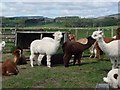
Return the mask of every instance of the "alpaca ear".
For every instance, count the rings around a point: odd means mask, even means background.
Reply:
[[[101,30],[99,34],[101,35],[105,35],[104,34]]]

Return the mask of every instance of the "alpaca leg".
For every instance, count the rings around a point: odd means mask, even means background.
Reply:
[[[97,49],[97,57],[99,61],[101,58],[100,53],[100,49]]]
[[[74,56],[73,65],[75,65],[77,57],[76,56],[75,54]]]
[[[50,69],[51,65],[51,55],[47,55],[47,67],[49,67]]]
[[[81,63],[81,60],[82,54],[81,52],[78,56],[78,65],[82,64]]]
[[[33,62],[34,60],[36,65],[38,62],[38,56],[40,55],[34,55],[33,60]],[[33,63],[34,65],[34,62]]]
[[[92,45],[89,49],[90,55],[89,59],[90,58],[94,57],[94,47]]]
[[[115,69],[115,64],[116,63],[112,62],[112,69]]]
[[[98,57],[97,56],[97,51],[98,50],[94,49],[94,58]]]
[[[119,66],[118,73],[118,78],[117,79],[119,89],[120,87],[120,68]]]
[[[115,69],[115,62],[113,58],[110,58],[112,66],[112,69]]]
[[[69,60],[71,59],[72,55],[70,54],[64,54],[63,59],[65,68],[66,67],[70,66],[69,65]]]
[[[117,59],[118,63],[117,62],[118,65],[119,70],[120,68],[120,55]]]
[[[74,60],[73,65],[75,65],[76,61],[77,60],[78,60],[77,64],[80,64],[80,55],[81,55],[83,54],[78,54],[74,56]]]
[[[31,67],[33,67],[33,60],[35,56],[36,55],[32,54],[31,53],[30,60]]]
[[[10,76],[11,75],[16,75],[20,72],[19,71],[16,65],[14,63],[12,67],[11,65],[8,69],[7,67],[6,74],[6,75]]]
[[[38,65],[41,65],[42,58],[45,56],[40,54],[38,57]]]

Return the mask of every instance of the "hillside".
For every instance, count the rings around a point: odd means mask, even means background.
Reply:
[[[1,18],[2,18],[2,27],[33,27],[37,26],[41,27],[39,26],[44,27],[42,26],[47,27],[91,27],[106,26],[115,26],[120,24],[119,20],[118,19],[118,18],[120,14],[112,14],[114,15],[103,16],[96,18],[81,18],[77,16],[73,16],[69,17],[71,16],[62,17],[50,18],[42,16],[28,16],[14,17],[0,17]]]
[[[118,19],[119,19],[120,15],[120,13],[116,14],[115,14],[104,16],[96,17],[99,19],[104,19],[106,17],[112,17]]]

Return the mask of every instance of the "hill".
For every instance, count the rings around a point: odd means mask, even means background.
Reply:
[[[67,17],[69,16],[62,17],[50,18],[42,16],[28,16],[12,17],[1,17],[2,19],[2,27],[32,27],[39,26],[44,27],[42,26],[47,27],[45,26],[49,27],[53,26],[51,27],[91,27],[106,26],[115,26],[119,24],[120,24],[119,20],[118,19],[118,18],[120,14],[112,14],[114,15],[103,16],[96,18],[81,18],[77,16],[71,16]]]

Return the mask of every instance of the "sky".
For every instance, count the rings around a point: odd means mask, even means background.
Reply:
[[[83,18],[94,17],[107,16],[105,15],[117,14],[118,12],[118,4],[119,0],[2,0],[0,3],[0,16],[10,17],[19,16],[42,16],[51,18],[67,16],[78,16]]]

